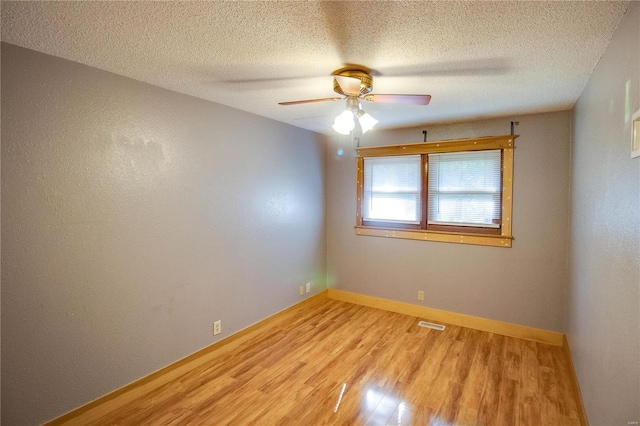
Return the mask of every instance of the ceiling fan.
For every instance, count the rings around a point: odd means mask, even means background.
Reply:
[[[360,103],[361,99],[371,102],[376,102],[419,105],[429,105],[431,95],[382,94],[371,94],[373,87],[373,78],[367,68],[350,66],[333,71],[333,91],[345,97],[334,97],[284,102],[278,103],[283,106],[330,101],[336,101],[346,99],[346,110],[336,117],[333,127],[336,132],[347,135],[356,127],[354,118],[356,116],[364,134],[371,129],[378,121],[363,111]]]

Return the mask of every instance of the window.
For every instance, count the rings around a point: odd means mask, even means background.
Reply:
[[[363,218],[367,221],[372,221],[409,224],[420,224],[421,216],[421,155],[416,155],[404,156],[372,157],[364,159],[364,170]]]
[[[356,234],[367,235],[511,247],[511,227],[513,152],[515,135],[497,137],[395,146],[358,148],[358,204]]]
[[[428,154],[428,228],[432,225],[471,227],[499,228],[501,216],[501,150],[496,150],[455,153]]]

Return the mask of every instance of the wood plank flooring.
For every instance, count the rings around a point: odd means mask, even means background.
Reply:
[[[320,299],[302,307],[231,350],[223,351],[209,362],[201,365],[95,421],[93,425],[322,425],[558,425],[579,425],[577,407],[570,378],[569,365],[561,348],[455,326],[439,331],[419,327],[417,318],[328,299]]]

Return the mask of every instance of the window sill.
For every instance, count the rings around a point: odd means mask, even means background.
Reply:
[[[433,231],[403,229],[355,226],[356,235],[374,236],[381,237],[408,239],[426,241],[431,241],[488,246],[510,248],[512,244],[512,237],[499,235],[485,235],[443,232]]]

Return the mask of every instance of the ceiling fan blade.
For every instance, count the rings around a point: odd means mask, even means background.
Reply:
[[[329,98],[322,98],[307,100],[294,101],[284,102],[280,102],[279,105],[283,105],[284,106],[289,105],[293,105],[309,103],[313,103],[329,101],[336,101],[344,99],[345,98],[337,97],[333,97]]]
[[[501,57],[493,57],[480,60],[469,60],[438,62],[433,62],[426,64],[407,66],[391,67],[378,70],[371,70],[371,74],[375,77],[381,76],[390,77],[426,76],[441,77],[466,76],[488,76],[503,75],[508,73],[514,68],[509,59]]]
[[[334,77],[340,86],[345,95],[353,95],[357,96],[360,95],[361,86],[361,82],[358,78],[335,75]]]
[[[365,100],[372,102],[395,103],[403,104],[420,105],[428,105],[431,99],[431,95],[412,95],[390,94],[371,94],[365,96]]]

